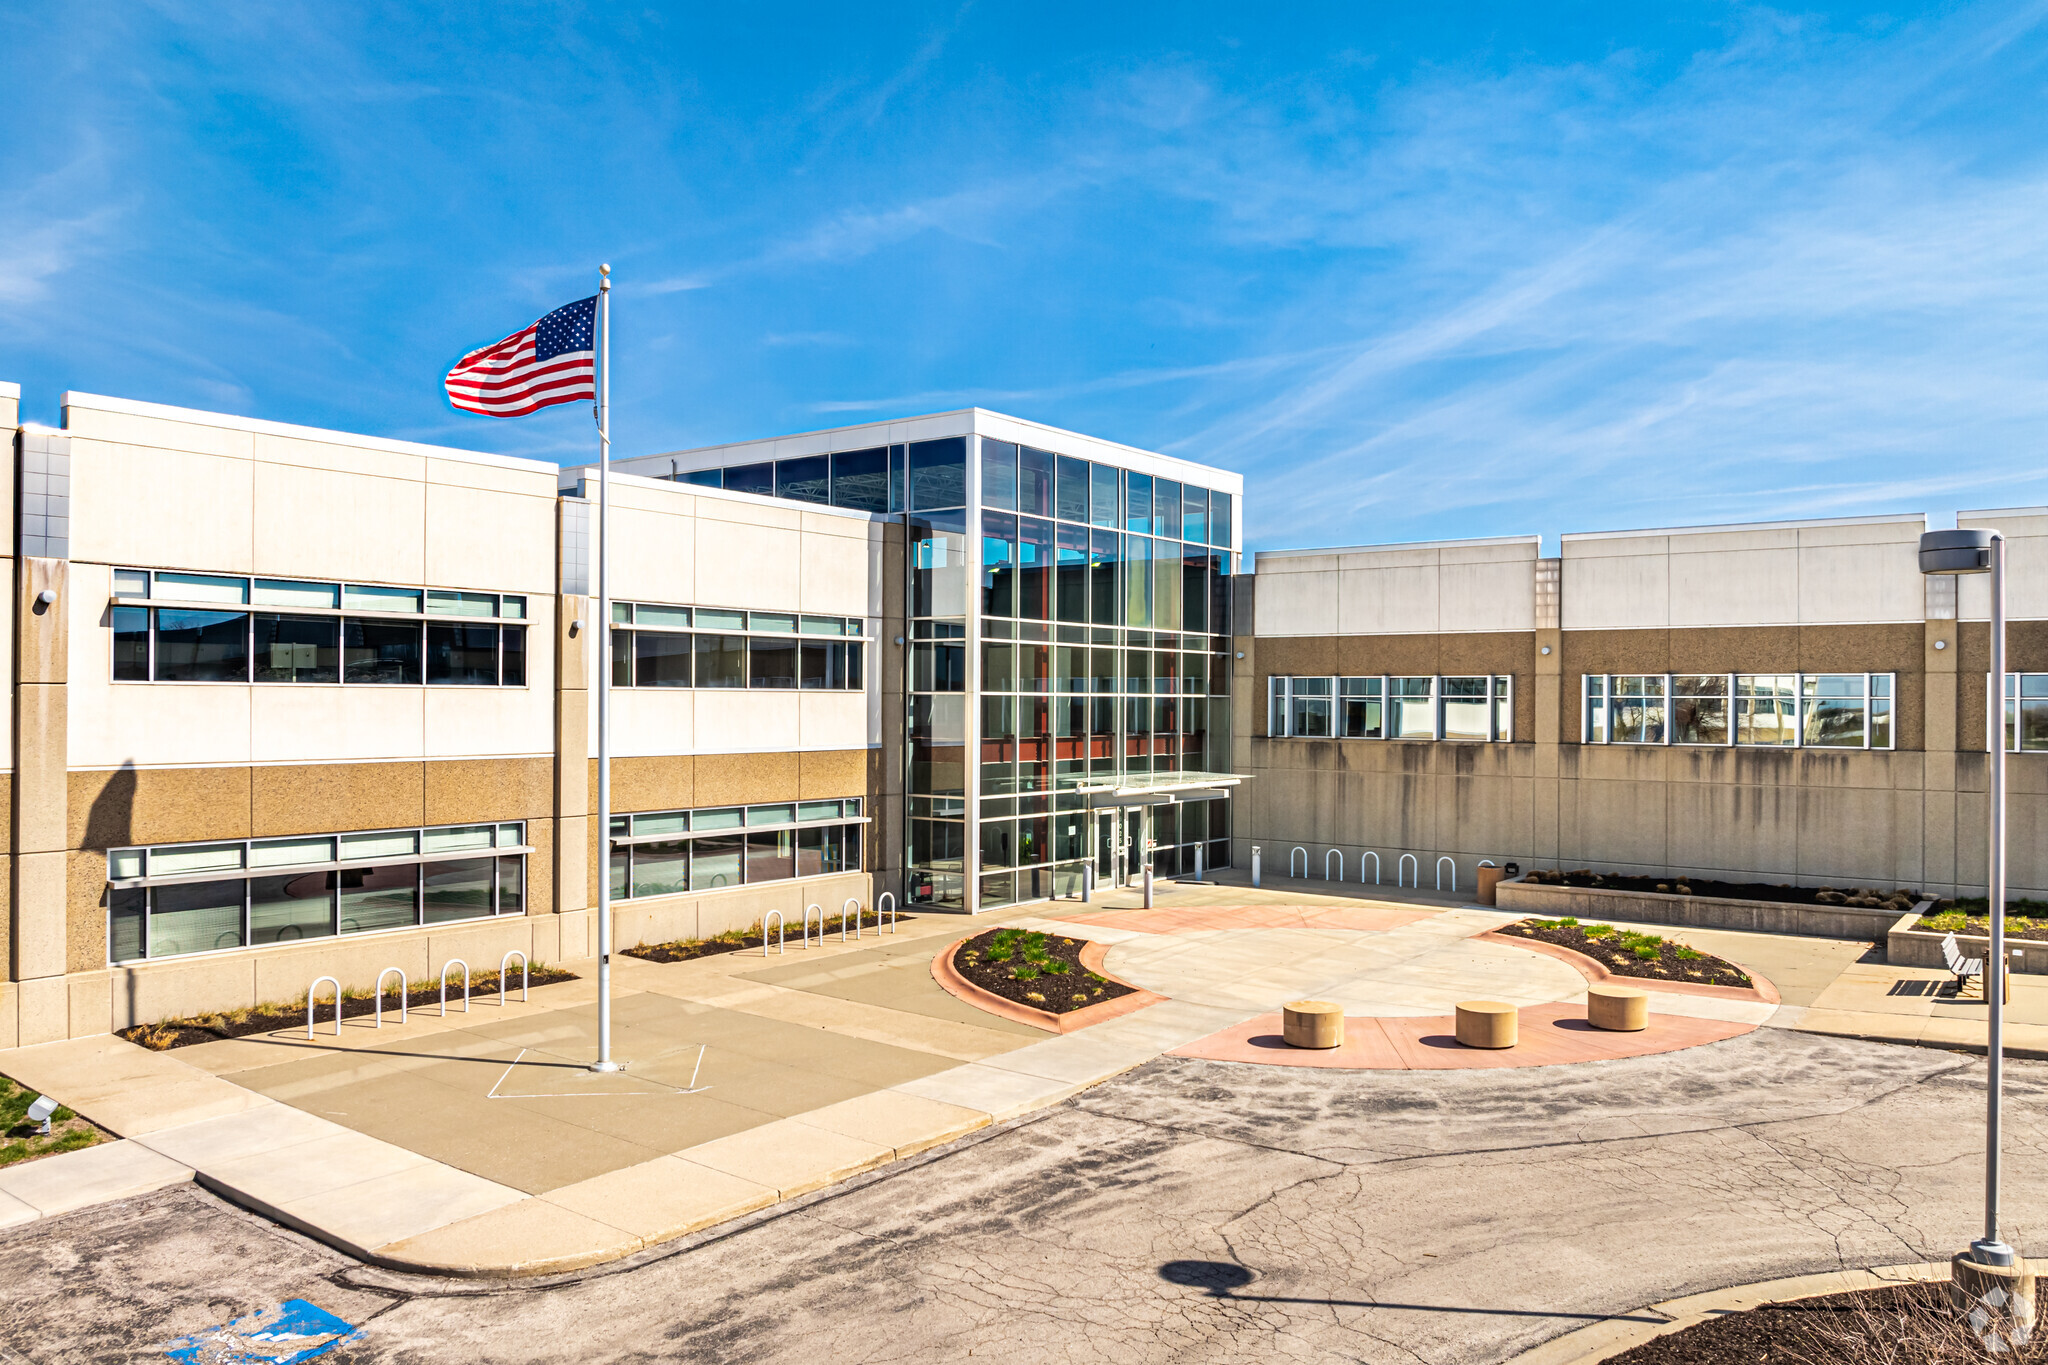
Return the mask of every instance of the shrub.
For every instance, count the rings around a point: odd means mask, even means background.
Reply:
[[[1014,968],[1010,974],[1012,980],[1026,982],[1036,979],[1040,974],[1040,969],[1027,963]]]
[[[1588,939],[1601,939],[1614,935],[1617,931],[1610,926],[1602,925],[1591,925],[1583,927],[1582,931]]]
[[[1634,947],[1634,955],[1639,959],[1645,961],[1655,961],[1661,957],[1661,949],[1657,946],[1649,944],[1641,944]]]
[[[1702,960],[1706,955],[1692,948],[1684,946],[1678,946],[1675,951],[1675,955],[1679,960],[1689,962]]]

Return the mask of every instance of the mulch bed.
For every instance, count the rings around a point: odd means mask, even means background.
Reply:
[[[1938,901],[1930,914],[1921,917],[1913,927],[1918,930],[1941,933],[1951,932],[1989,937],[1988,899],[1980,897]],[[2005,934],[2008,939],[2048,941],[2048,902],[2023,899],[2008,901],[2006,907]]]
[[[118,1032],[118,1036],[149,1049],[159,1051],[292,1028],[304,1029],[307,1009],[302,1000],[295,1004],[267,1004],[254,1008],[133,1026]],[[429,984],[409,985],[405,1001],[410,1009],[440,1006],[441,992],[438,978]],[[340,1013],[344,1019],[372,1015],[376,1009],[375,993],[344,996]],[[553,966],[535,965],[527,980],[535,987],[578,979],[575,974]],[[496,996],[498,973],[494,971],[472,976],[469,995],[473,1001]],[[318,1026],[332,1030],[334,1015],[331,999],[323,988],[316,1010]],[[448,1007],[458,1009],[462,998],[460,977],[451,973],[448,985]],[[399,1006],[399,991],[390,987],[383,996],[383,1011],[395,1019]],[[507,997],[518,993],[521,977],[517,972],[508,974]]]
[[[60,1106],[51,1115],[51,1133],[46,1136],[40,1133],[40,1124],[29,1122],[26,1111],[38,1095],[5,1076],[0,1076],[0,1170],[25,1162],[77,1150],[111,1140],[111,1135],[68,1108]]]
[[[764,937],[758,926],[746,932],[736,932],[702,940],[681,940],[655,945],[646,945],[624,950],[624,955],[656,963],[674,963],[752,948],[759,949],[766,943],[800,944],[803,927],[800,921],[787,925],[787,932],[777,937]],[[885,923],[883,918],[868,910],[858,917],[858,928],[879,927]],[[827,932],[836,936],[841,930],[841,918],[835,917],[827,923]],[[914,916],[899,913],[887,922],[891,924],[912,922]],[[849,935],[856,929],[856,922],[850,918],[845,921]]]
[[[1966,1334],[1939,1284],[1917,1283],[1796,1300],[1716,1317],[1608,1357],[1602,1365],[1961,1365],[1988,1359]],[[2024,1365],[2048,1361],[2048,1350],[2038,1339],[2030,1348],[1989,1358]]]
[[[1601,925],[1581,925],[1575,918],[1556,920],[1530,919],[1508,925],[1497,931],[1505,935],[1536,939],[1576,951],[1600,963],[1615,976],[1742,988],[1754,985],[1747,973],[1728,961],[1658,936]]]
[[[1135,989],[1082,967],[1079,956],[1089,940],[1012,928],[992,930],[964,941],[953,953],[952,967],[971,984],[1010,1001],[1054,1014],[1062,1014],[1133,994]]]
[[[1785,884],[1735,883],[1683,877],[1654,877],[1603,873],[1580,869],[1569,871],[1531,871],[1523,876],[1524,883],[1645,893],[1675,894],[1695,897],[1821,905],[1845,905],[1861,908],[1897,908],[1899,914],[1911,910],[1920,898],[1918,892],[1904,888],[1848,887],[1802,887]]]

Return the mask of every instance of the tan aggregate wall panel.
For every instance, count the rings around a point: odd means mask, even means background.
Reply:
[[[433,761],[424,765],[424,825],[442,825],[492,821],[537,820],[551,817],[553,806],[553,759],[544,758]]]
[[[68,773],[69,847],[98,850],[131,845],[251,837],[252,768],[239,766],[212,768],[74,770]]]
[[[251,836],[264,837],[334,830],[364,830],[425,824],[424,773],[420,762],[266,767],[251,768]]]

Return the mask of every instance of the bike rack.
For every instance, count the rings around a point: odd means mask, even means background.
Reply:
[[[817,911],[818,939],[820,947],[824,945],[824,928],[825,922],[822,907],[816,904],[807,905],[804,912],[803,925],[802,946],[807,949],[810,940],[809,933],[812,911]]]
[[[1344,857],[1340,850],[1333,848],[1326,851],[1325,868],[1325,881],[1331,880],[1329,869],[1331,856],[1335,857],[1337,861],[1337,874],[1335,880],[1341,883],[1344,879]]]
[[[763,934],[763,952],[764,960],[768,955],[768,919],[774,919],[775,925],[778,954],[786,954],[786,929],[782,913],[777,910],[770,910],[762,921]]]
[[[1364,880],[1364,859],[1369,857],[1373,860],[1374,874],[1374,885],[1381,884],[1381,865],[1378,853],[1368,850],[1361,854],[1360,869],[1362,885]]]
[[[1414,873],[1418,880],[1412,885],[1419,890],[1419,860],[1413,853],[1403,853],[1397,863],[1397,887],[1409,885],[1403,880],[1410,863],[1414,864]]]
[[[1444,855],[1437,860],[1436,869],[1436,885],[1438,890],[1443,890],[1443,866],[1446,862],[1451,864],[1451,890],[1454,894],[1456,890],[1456,869],[1454,859],[1448,855]]]
[[[383,980],[389,975],[395,973],[399,975],[401,984],[400,1005],[402,1026],[406,1021],[409,991],[409,983],[403,970],[394,966],[381,971],[377,980],[375,999],[375,1027],[381,1028],[382,990]]]
[[[530,970],[527,956],[523,951],[515,949],[507,952],[502,959],[499,976],[500,992],[500,1004],[502,1009],[506,1002],[506,972],[510,960],[516,955],[522,962],[522,1003],[527,1003],[530,978]]]
[[[1290,851],[1289,860],[1289,878],[1294,877],[1294,854],[1298,853],[1302,855],[1302,869],[1301,878],[1306,879],[1309,863],[1309,856],[1305,848],[1300,846],[1296,846]]]
[[[308,1040],[314,1038],[315,998],[318,985],[324,982],[332,984],[334,988],[333,998],[335,1009],[335,1036],[341,1036],[342,993],[338,980],[330,976],[322,976],[315,979],[309,988],[308,995]]]
[[[861,907],[859,897],[849,897],[842,905],[842,943],[846,943],[847,915],[847,910],[850,906],[854,913],[854,936],[857,940],[860,936],[861,922]],[[822,922],[821,924],[821,940],[822,938]]]
[[[888,907],[888,914],[889,932],[897,933],[897,916],[896,899],[893,893],[884,891],[877,900],[875,909],[878,917],[878,937],[881,931],[880,924],[884,902]]]
[[[446,1018],[446,991],[449,967],[461,966],[463,975],[463,1000],[465,1014],[470,1011],[469,988],[469,969],[465,960],[457,958],[446,960],[440,980],[440,1016]]]

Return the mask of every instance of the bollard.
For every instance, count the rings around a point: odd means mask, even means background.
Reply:
[[[1204,849],[1200,844],[1194,847],[1194,882],[1198,884],[1203,881],[1203,857]]]
[[[1154,907],[1154,876],[1152,867],[1148,864],[1143,871],[1143,907],[1149,909]]]
[[[1095,875],[1095,866],[1092,862],[1084,865],[1084,874],[1081,891],[1081,901],[1085,904],[1091,902]]]
[[[1261,886],[1261,848],[1255,845],[1252,849],[1251,858],[1251,884],[1255,890]]]

